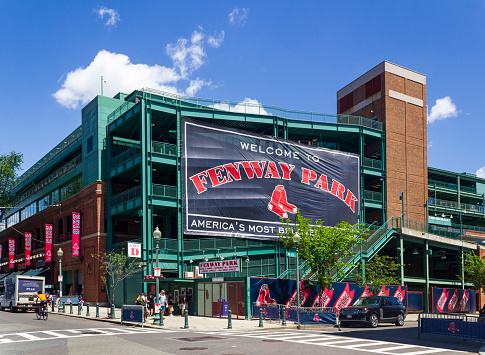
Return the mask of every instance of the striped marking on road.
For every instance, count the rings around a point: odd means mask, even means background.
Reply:
[[[249,331],[203,332],[196,332],[202,334],[219,335],[265,339],[286,341],[295,343],[322,346],[325,346],[365,352],[394,355],[418,355],[444,352],[455,353],[467,353],[466,351],[462,351],[440,348],[436,348],[411,344],[406,344],[359,338],[342,336],[331,333],[330,334],[314,333],[303,331],[277,331],[269,331]],[[360,342],[357,344],[353,343]]]

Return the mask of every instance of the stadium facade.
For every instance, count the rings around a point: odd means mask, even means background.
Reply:
[[[241,176],[233,169],[245,166],[241,159],[251,152],[231,151],[226,146],[210,144],[233,141],[244,135],[244,141],[267,141],[296,150],[357,157],[355,180],[358,191],[344,190],[343,184],[317,185],[331,197],[337,198],[342,187],[339,204],[350,208],[355,199],[355,220],[368,224],[370,237],[354,251],[353,263],[366,262],[378,253],[396,256],[401,265],[402,282],[410,292],[422,295],[422,307],[427,311],[430,306],[430,287],[473,288],[463,281],[462,253],[473,250],[482,253],[480,244],[485,238],[485,180],[468,173],[456,173],[427,167],[427,130],[426,79],[424,75],[388,62],[383,62],[337,92],[337,115],[291,110],[270,106],[186,97],[145,89],[126,94],[121,93],[112,98],[97,96],[82,109],[82,124],[14,182],[10,209],[6,210],[0,235],[1,255],[1,278],[13,272],[45,275],[49,286],[58,289],[59,259],[55,253],[62,247],[63,294],[84,293],[87,302],[105,302],[107,298],[98,263],[91,255],[111,250],[126,250],[129,243],[141,243],[141,259],[145,266],[140,273],[127,279],[117,288],[116,303],[132,303],[137,292],[154,290],[154,251],[153,230],[158,226],[162,232],[159,266],[163,273],[162,287],[173,293],[193,289],[194,301],[190,309],[191,314],[212,315],[212,304],[222,297],[236,305],[233,314],[245,317],[249,312],[249,277],[291,278],[295,273],[295,259],[288,255],[274,233],[268,236],[223,232],[221,222],[203,221],[196,232],[187,226],[190,189],[186,182],[221,184]],[[288,213],[280,212],[280,216],[291,215],[291,188],[281,182],[292,163],[280,167],[281,177],[275,169],[263,176],[277,179],[271,200],[289,205]],[[246,196],[254,193],[249,186],[237,199],[232,198],[226,183],[224,194],[201,201],[198,206],[222,201],[221,210],[247,211]],[[238,271],[225,273],[207,273],[201,278],[199,266],[202,261],[238,260]],[[194,133],[191,157],[187,156],[187,121],[202,129],[219,132]],[[238,160],[226,167],[227,179],[223,180],[222,165],[212,164],[219,155]],[[206,162],[200,174],[185,176],[189,162]],[[26,262],[25,233],[32,233],[30,265]],[[80,236],[73,232],[73,213],[80,213]],[[46,251],[46,225],[52,225],[52,248]],[[330,218],[335,204],[325,202],[325,217]],[[310,271],[304,262],[299,267],[305,277],[312,278]],[[265,203],[261,211],[278,213],[278,209]],[[350,267],[340,280],[351,280]],[[239,201],[230,207],[227,201]],[[195,210],[194,215],[201,216],[201,210]],[[218,216],[230,221],[232,216]]]

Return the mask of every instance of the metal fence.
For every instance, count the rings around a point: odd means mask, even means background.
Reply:
[[[476,316],[472,316],[461,314],[438,314],[422,313],[418,315],[418,340],[424,334],[446,336],[456,337],[468,339],[485,340],[485,319]]]
[[[288,307],[287,305],[272,303],[267,303],[253,302],[251,308],[251,313],[252,317],[259,317],[260,311],[262,309],[262,315],[264,320],[269,320],[283,322],[283,316],[285,320],[292,322],[297,322],[300,318],[300,324],[308,324],[333,325],[337,325],[338,321],[338,315],[339,309],[330,307],[300,307],[298,308],[294,305]]]

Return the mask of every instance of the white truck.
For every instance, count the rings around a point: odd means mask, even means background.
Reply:
[[[36,309],[38,305],[36,302],[38,291],[45,293],[45,277],[41,276],[31,276],[15,275],[13,276],[7,277],[0,281],[0,311],[8,307],[12,313],[18,310],[26,311],[29,309]]]

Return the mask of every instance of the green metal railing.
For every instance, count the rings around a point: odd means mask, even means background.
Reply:
[[[121,116],[133,107],[136,104],[133,102],[128,101],[124,103],[115,110],[112,112],[107,116],[107,120],[108,124],[115,120]]]
[[[11,189],[13,190],[26,180],[36,173],[46,165],[53,160],[59,155],[82,138],[82,127],[80,126],[69,135],[60,143],[29,169],[13,182]]]
[[[457,191],[458,187],[458,185],[454,183],[450,183],[433,180],[428,180],[428,186],[431,187],[437,187],[452,190]],[[468,192],[470,193],[477,194],[477,189],[473,187],[465,186],[461,185],[460,187],[460,191]]]
[[[459,204],[458,202],[438,199],[430,198],[428,198],[428,206],[444,207],[445,208],[460,210],[464,212],[468,212],[479,213],[483,214],[484,212],[484,207],[481,205],[477,205],[462,203]]]
[[[364,157],[363,160],[363,166],[378,169],[382,169],[382,161],[380,160]]]
[[[177,188],[176,186],[172,186],[156,184],[152,184],[153,190],[153,195],[161,196],[166,197],[173,198],[177,198]]]
[[[274,241],[262,241],[249,239],[235,238],[199,238],[201,239],[184,240],[184,251],[213,251],[218,249],[223,250],[232,250],[235,248],[243,248],[259,247],[270,246],[274,247],[277,243]]]
[[[139,145],[130,148],[124,151],[111,159],[110,163],[110,167],[113,168],[140,154],[141,150]]]
[[[176,156],[177,154],[177,146],[173,144],[164,143],[162,142],[152,141],[152,153],[167,155]]]
[[[357,125],[383,131],[383,126],[382,122],[358,116],[319,113],[307,111],[293,110],[281,108],[276,106],[264,105],[247,102],[240,102],[183,96],[144,87],[141,91],[141,96],[147,99],[184,107],[198,108],[207,109],[215,111],[222,111],[243,114],[250,114],[266,116],[275,116],[290,119],[314,122],[333,123],[353,125]],[[108,116],[108,122],[117,118],[130,109],[120,107],[114,112]]]
[[[364,190],[364,199],[378,202],[382,202],[382,193],[378,192],[371,191],[367,190]]]
[[[116,195],[111,198],[111,205],[114,206],[132,200],[141,196],[141,186],[137,186],[133,188]]]

